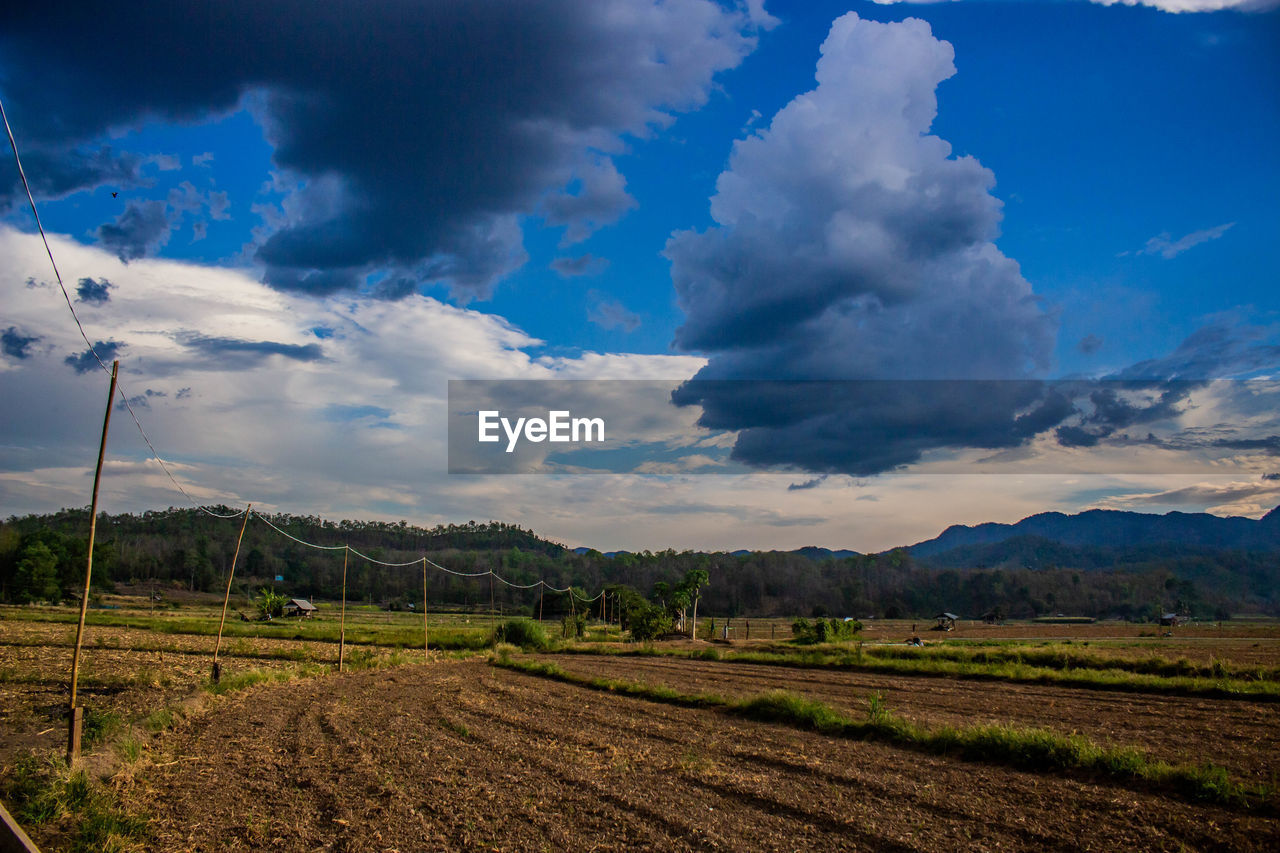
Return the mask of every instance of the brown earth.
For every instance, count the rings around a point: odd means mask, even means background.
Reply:
[[[214,637],[157,633],[144,630],[94,626],[82,651],[78,703],[98,712],[113,713],[132,719],[189,697],[210,675]],[[66,715],[75,625],[0,621],[0,767],[31,748],[60,748],[66,739]],[[295,668],[303,661],[336,662],[337,645],[262,638],[224,638],[220,658],[224,674],[254,669],[274,670]]]
[[[869,697],[878,692],[891,713],[928,725],[1012,724],[1083,734],[1101,744],[1141,746],[1153,755],[1173,762],[1221,764],[1242,781],[1275,783],[1280,753],[1280,703],[1164,696],[1136,693],[933,677],[921,677],[711,661],[570,654],[542,656],[571,672],[670,686],[684,692],[707,692],[729,697],[753,696],[773,690],[788,690],[826,703],[857,719],[866,715]]]
[[[372,851],[488,850],[1131,850],[1270,850],[1280,845],[1280,821],[1127,788],[932,757],[879,744],[857,742],[593,691],[465,661],[334,676],[251,690],[222,700],[166,737],[164,754],[125,793],[129,804],[154,816],[152,850],[216,851],[242,849]]]

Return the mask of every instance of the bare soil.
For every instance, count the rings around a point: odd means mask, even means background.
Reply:
[[[1153,755],[1177,763],[1217,763],[1244,781],[1276,783],[1276,756],[1280,755],[1280,703],[1162,696],[1147,694],[1009,683],[694,660],[570,654],[542,656],[569,671],[731,697],[755,696],[773,690],[788,690],[828,704],[857,719],[867,714],[869,696],[880,693],[887,708],[896,715],[927,725],[1013,724],[1083,734],[1101,744],[1141,746]]]
[[[1082,850],[1271,850],[1280,845],[1280,821],[1113,786],[932,757],[877,744],[834,739],[781,726],[732,719],[714,711],[679,708],[593,691],[465,661],[329,677],[251,690],[219,701],[164,740],[167,751],[126,793],[131,806],[154,816],[150,849],[208,851],[246,849],[368,851],[486,850]]]

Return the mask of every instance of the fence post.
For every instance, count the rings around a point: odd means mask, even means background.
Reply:
[[[225,623],[234,572],[245,529],[251,513],[251,503],[246,506],[245,515],[233,554],[233,560],[230,568],[218,632],[216,641],[212,667],[211,680],[216,684],[220,679],[220,667],[218,659],[221,639]]]
[[[342,578],[342,597],[340,615],[340,638],[338,664],[338,670],[341,674],[343,668],[345,641],[345,618],[346,592],[347,572],[349,552],[349,545],[344,545],[344,554]]]
[[[69,705],[69,720],[67,758],[69,765],[73,765],[80,755],[83,712],[77,705],[78,670],[91,583],[93,552],[95,542],[99,489],[112,406],[117,385],[118,369],[118,359],[112,365],[110,386],[104,419],[92,493],[90,523],[86,572],[73,656]]]
[[[427,561],[425,557],[423,559],[423,612],[424,634],[424,660],[429,661],[429,641],[428,628],[427,605]]]

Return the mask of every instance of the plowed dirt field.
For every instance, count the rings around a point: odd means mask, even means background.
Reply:
[[[550,655],[541,657],[573,672],[735,697],[756,695],[772,690],[787,690],[824,702],[858,719],[866,715],[869,696],[878,692],[892,713],[930,726],[1003,723],[1081,733],[1102,744],[1140,746],[1153,755],[1175,763],[1215,763],[1227,768],[1242,781],[1273,782],[1280,769],[1280,703],[1224,699],[1211,699],[934,677],[919,677],[696,660],[585,655]]]
[[[492,668],[482,662],[452,662],[342,675],[254,689],[221,699],[163,739],[166,751],[126,794],[131,805],[155,816],[152,849],[214,851],[241,849],[371,851],[491,850],[1134,850],[1272,850],[1280,848],[1280,821],[1239,811],[1189,803],[1147,792],[922,755],[879,744],[834,739],[781,726],[733,719],[717,712],[659,705]]]

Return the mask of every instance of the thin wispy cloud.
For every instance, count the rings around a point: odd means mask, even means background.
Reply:
[[[1149,239],[1138,254],[1153,255],[1158,255],[1166,259],[1171,259],[1200,244],[1221,238],[1224,234],[1234,226],[1234,221],[1224,224],[1192,232],[1174,240],[1167,231]]]

